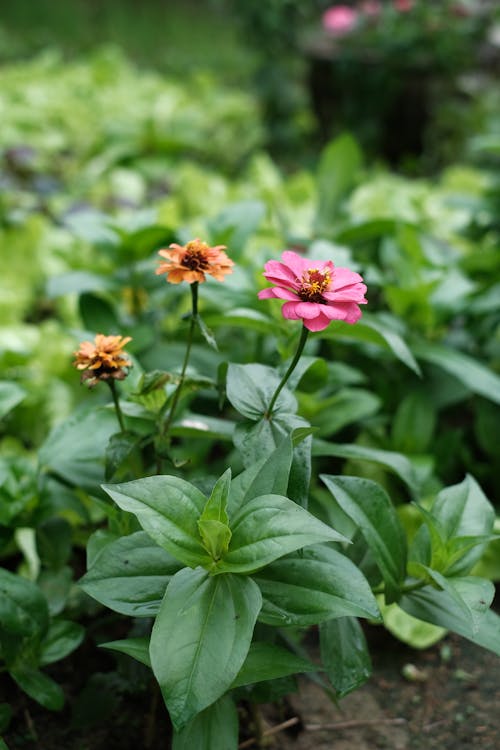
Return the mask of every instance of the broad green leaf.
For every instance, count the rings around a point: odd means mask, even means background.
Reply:
[[[344,444],[332,443],[318,439],[313,438],[312,456],[332,456],[354,460],[364,460],[382,465],[398,476],[410,489],[415,494],[418,490],[418,479],[411,463],[406,456],[396,452],[383,450],[355,444]]]
[[[187,566],[209,565],[212,561],[202,544],[197,522],[205,507],[206,499],[198,489],[184,480],[174,476],[163,475],[148,477],[121,484],[111,485],[103,485],[103,488],[122,510],[134,513],[142,527],[155,541],[175,558]]]
[[[456,378],[472,392],[480,395],[500,405],[500,376],[495,373],[477,360],[459,351],[440,344],[425,342],[415,342],[412,346],[413,351],[418,358],[437,366]]]
[[[21,637],[26,636],[30,637],[44,633],[48,626],[48,609],[46,600],[38,587],[32,582],[0,567],[0,628],[10,634]]]
[[[233,329],[240,328],[257,331],[268,335],[272,335],[276,333],[276,321],[262,313],[251,308],[241,308],[237,307],[221,314],[210,314],[206,316],[209,325],[218,327],[227,326]]]
[[[118,429],[116,416],[112,410],[104,408],[78,411],[54,429],[40,448],[39,459],[41,469],[55,474],[70,484],[94,493],[104,478],[104,458],[109,439]]]
[[[353,185],[362,162],[362,155],[358,144],[350,134],[344,133],[329,143],[322,152],[318,168],[317,180],[318,194],[318,204],[315,228],[318,234],[331,233],[342,202],[346,197]]]
[[[490,503],[473,477],[469,475],[461,483],[444,489],[438,495],[432,507],[432,515],[436,520],[446,539],[451,541],[455,537],[487,537],[492,534],[495,517],[495,511]],[[485,539],[483,543],[468,551],[448,570],[446,574],[463,574],[469,571],[480,558],[489,540]]]
[[[252,572],[289,553],[308,545],[329,541],[347,541],[343,536],[324,524],[288,498],[276,495],[264,495],[248,501],[238,512],[232,520],[232,536],[228,552],[216,567],[216,572]]]
[[[381,402],[380,398],[368,390],[357,388],[342,388],[341,390],[325,399],[318,400],[316,396],[310,395],[301,397],[301,403],[304,413],[313,424],[321,437],[327,437],[334,434],[346,426],[355,422],[360,422],[367,419],[375,414],[380,410]]]
[[[388,604],[398,598],[401,585],[405,577],[407,552],[405,534],[394,507],[385,491],[373,481],[355,477],[350,477],[322,475],[321,478],[342,509],[358,526],[373,556],[385,582],[386,600]]]
[[[500,617],[491,610],[484,611],[476,629],[471,620],[471,610],[478,612],[484,607],[483,590],[485,581],[479,578],[476,586],[471,576],[471,581],[467,588],[461,587],[460,596],[466,602],[462,605],[457,602],[457,598],[448,591],[438,589],[428,586],[403,596],[399,603],[400,607],[414,617],[455,632],[500,656]]]
[[[265,414],[274,393],[281,380],[274,369],[260,364],[252,364],[242,365],[230,363],[228,367],[226,391],[228,399],[234,408],[244,416],[252,420],[260,420]],[[295,413],[297,406],[296,399],[291,392],[284,388],[279,395],[273,410],[273,419],[276,414],[284,412]]]
[[[10,669],[10,674],[19,687],[32,698],[47,709],[57,711],[62,709],[64,702],[64,695],[60,686],[47,675],[35,669],[23,668]]]
[[[340,699],[365,683],[371,675],[372,671],[371,661],[363,631],[357,620],[353,617],[342,617],[337,619],[324,622],[320,624],[320,640],[321,658],[329,679]]]
[[[81,643],[84,637],[85,633],[84,627],[77,623],[65,620],[53,620],[41,644],[40,657],[39,665],[42,666],[61,660],[74,651]]]
[[[27,394],[25,390],[15,382],[5,381],[0,381],[0,419],[1,419],[24,399]]]
[[[354,326],[347,326],[342,323],[333,322],[322,334],[323,337],[357,340],[371,344],[377,345],[390,352],[400,361],[420,377],[421,370],[412,352],[400,334],[373,315],[364,313],[362,319]]]
[[[104,547],[80,582],[81,586],[85,592],[101,603],[113,610],[126,615],[137,617],[150,617],[157,614],[167,586],[171,578],[181,567],[180,563],[164,549],[156,544],[146,532],[140,531],[111,542]]]
[[[242,666],[248,652],[256,619],[261,606],[261,596],[258,587],[250,578],[231,575],[210,576],[205,570],[182,569],[173,578],[168,587],[152,632],[150,650],[152,668],[159,683],[174,726],[177,732],[200,712],[222,696],[231,685]]]
[[[380,619],[379,609],[370,587],[360,570],[344,555],[326,546],[319,545],[305,550],[300,554],[293,554],[276,561],[254,576],[262,592],[263,604],[259,620],[269,625],[281,626],[285,625],[308,626],[331,619],[350,615],[367,618]]]
[[[474,576],[462,577],[446,577],[437,572],[427,567],[427,571],[430,577],[442,590],[447,592],[455,600],[457,604],[462,610],[464,618],[468,618],[472,632],[473,633],[477,632],[482,617],[492,603],[495,592],[495,587],[491,582]]]
[[[99,295],[93,293],[85,292],[80,295],[79,302],[79,310],[85,330],[96,333],[111,331],[120,331],[122,327],[118,318],[115,310],[108,300]]]
[[[140,440],[140,436],[133,432],[127,431],[112,434],[106,448],[105,459],[105,479],[109,481],[123,464],[129,459],[133,451],[137,446]]]
[[[103,291],[109,289],[113,284],[111,280],[103,276],[87,271],[73,271],[56,276],[52,276],[47,282],[46,291],[48,298],[53,298],[72,293],[80,293],[94,291]]]
[[[426,452],[429,448],[436,422],[436,413],[430,400],[423,392],[413,391],[406,395],[397,408],[392,424],[392,441],[395,448],[403,453],[416,454]]]
[[[234,443],[240,452],[244,465],[248,467],[264,458],[268,458],[273,451],[291,434],[301,429],[311,429],[309,423],[295,414],[283,413],[273,413],[272,420],[262,419],[256,423],[247,421],[237,425],[234,432]],[[310,447],[312,439],[310,436],[294,447],[293,455],[288,484],[287,495],[301,506],[307,507],[311,467],[311,458]]]
[[[149,638],[143,637],[135,637],[98,644],[101,648],[105,648],[123,653],[130,656],[146,666],[151,667],[151,661],[149,651]]]
[[[215,750],[237,750],[238,744],[238,733],[239,725],[237,711],[232,699],[227,694],[192,719],[181,731],[174,731],[172,741],[172,750]]]
[[[284,648],[275,644],[264,642],[253,642],[242,667],[231,687],[234,688],[301,673],[316,672],[322,668],[320,666],[295,654]]]

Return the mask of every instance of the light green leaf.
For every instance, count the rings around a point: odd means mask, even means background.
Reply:
[[[2,419],[6,414],[17,406],[27,395],[25,390],[15,382],[1,381],[0,384],[0,419]]]
[[[77,623],[65,620],[53,620],[41,644],[40,659],[39,664],[42,666],[61,660],[74,651],[81,643],[84,637],[85,633],[84,627]]]
[[[105,648],[123,653],[130,656],[146,666],[151,667],[151,661],[149,651],[149,638],[143,637],[135,637],[98,644],[101,648]]]
[[[253,420],[260,420],[266,412],[272,397],[281,380],[274,369],[260,364],[252,364],[242,365],[230,363],[228,367],[226,391],[228,399],[235,409],[244,416]],[[297,406],[296,400],[291,392],[284,388],[279,395],[273,410],[273,419],[276,414],[286,412],[295,413]]]
[[[317,177],[318,197],[318,206],[315,227],[318,234],[331,232],[341,204],[354,184],[355,179],[362,162],[362,155],[358,144],[350,134],[344,133],[329,143],[322,152],[319,164]]]
[[[240,671],[231,686],[233,688],[269,680],[277,679],[291,675],[319,671],[321,667],[297,655],[278,645],[265,642],[255,642],[251,645],[245,661]]]
[[[256,619],[261,606],[261,596],[258,587],[250,578],[230,575],[211,576],[204,570],[183,569],[174,576],[168,587],[152,631],[150,653],[153,670],[161,688],[174,727],[178,731],[200,712],[222,696],[231,685],[242,666],[248,652]]]

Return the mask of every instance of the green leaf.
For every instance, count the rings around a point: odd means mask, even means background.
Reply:
[[[428,450],[432,439],[436,421],[436,413],[430,400],[424,393],[417,391],[412,391],[400,403],[395,414],[392,425],[392,440],[394,447],[405,453],[423,453]]]
[[[39,663],[42,666],[61,660],[74,651],[81,643],[85,635],[85,631],[82,625],[70,621],[62,620],[53,620],[41,644],[40,658]]]
[[[492,582],[474,576],[462,577],[446,577],[431,568],[427,568],[428,575],[442,590],[447,592],[455,600],[457,604],[462,610],[463,617],[469,620],[472,633],[477,632],[482,617],[492,603],[495,592],[495,588]]]
[[[413,351],[418,358],[437,366],[457,379],[472,392],[480,395],[500,405],[500,376],[475,359],[454,349],[438,344],[426,342],[415,342],[412,346]]]
[[[15,382],[1,381],[0,384],[0,419],[2,419],[6,414],[17,406],[27,395],[25,390]]]
[[[0,627],[8,633],[17,636],[35,636],[44,633],[48,626],[48,609],[46,600],[38,587],[32,582],[0,567]]]
[[[233,700],[228,696],[224,696],[196,716],[182,729],[178,732],[174,730],[172,741],[172,750],[215,750],[237,750],[238,744],[238,731],[239,725],[237,712]]]
[[[241,669],[231,686],[231,689],[264,681],[277,679],[291,675],[318,671],[321,667],[295,654],[280,646],[265,642],[253,642]]]
[[[64,695],[60,686],[56,683],[47,675],[35,669],[23,668],[10,669],[10,674],[19,687],[32,698],[47,709],[57,711],[63,708],[64,701]]]
[[[217,561],[227,552],[231,536],[231,531],[229,527],[229,518],[226,510],[231,481],[231,469],[228,469],[217,481],[207,502],[198,522],[198,528],[205,548],[213,560]]]
[[[261,606],[261,596],[258,587],[250,578],[230,575],[212,576],[198,567],[196,570],[183,569],[174,576],[168,587],[152,632],[150,650],[152,668],[159,683],[174,726],[177,732],[204,709],[222,696],[231,685],[242,666],[248,652],[256,619]]]
[[[406,573],[406,560],[407,554],[405,534],[395,510],[386,492],[373,481],[355,477],[350,477],[322,475],[321,478],[341,508],[358,526],[372,554],[385,582],[386,600],[388,604],[397,599]]]
[[[4,732],[8,727],[10,723],[12,716],[12,710],[11,706],[7,703],[0,703],[0,732]],[[2,746],[0,742],[0,750],[2,750]],[[6,744],[4,748],[7,748]]]
[[[364,460],[382,465],[398,476],[410,489],[414,493],[418,492],[419,485],[417,477],[413,467],[409,460],[402,454],[395,452],[372,448],[365,446],[353,444],[343,444],[333,443],[313,438],[312,456],[332,456],[354,460]]]
[[[456,591],[452,593],[448,590],[438,590],[430,586],[415,591],[402,597],[399,606],[406,612],[416,618],[455,632],[500,656],[500,617],[490,610],[485,611],[475,625],[470,612],[480,613],[484,606],[483,592],[487,583],[482,579],[476,579],[477,585],[473,577],[469,577],[469,581],[466,585],[462,585],[459,594],[463,603],[458,602]]]
[[[196,317],[196,322],[204,339],[214,350],[218,351],[218,348],[216,340],[211,330],[207,326],[199,314]]]
[[[232,520],[232,536],[228,552],[217,565],[216,572],[252,572],[287,554],[307,545],[330,541],[347,541],[344,537],[320,521],[288,498],[276,495],[264,495],[248,501],[238,512]]]
[[[206,316],[206,318],[211,326],[224,327],[239,328],[256,331],[266,334],[271,335],[276,333],[276,321],[263,313],[250,308],[245,308],[235,307],[235,308],[224,312],[223,314],[212,313]]]
[[[379,609],[368,582],[354,563],[345,556],[327,546],[319,545],[305,550],[300,554],[293,554],[276,561],[254,576],[263,596],[263,604],[259,620],[269,625],[279,626],[288,625],[304,627],[338,617],[353,616],[380,619]]]
[[[119,332],[122,328],[115,310],[111,304],[102,297],[93,293],[86,292],[81,294],[79,301],[79,309],[85,330],[95,333],[110,332]]]
[[[138,445],[140,441],[140,436],[130,431],[126,431],[117,433],[111,436],[106,448],[105,459],[105,479],[110,480],[131,455],[133,451]]]
[[[226,391],[228,399],[234,408],[244,416],[255,421],[261,419],[266,412],[272,397],[281,380],[274,369],[260,364],[252,364],[242,365],[230,363],[228,367]],[[290,391],[284,388],[279,395],[273,410],[273,421],[276,414],[287,412],[295,413],[297,406],[296,399]]]
[[[381,402],[380,398],[371,392],[360,388],[343,388],[330,397],[318,400],[316,396],[302,397],[301,402],[304,412],[314,425],[320,436],[327,437],[336,433],[346,426],[355,422],[362,422],[375,414],[380,410]]]
[[[414,648],[421,649],[427,649],[441,639],[447,632],[445,629],[413,617],[401,609],[396,603],[387,606],[381,605],[384,622],[384,627],[398,639]]]
[[[494,509],[473,477],[469,475],[461,483],[444,489],[438,495],[432,509],[432,515],[436,520],[446,540],[452,541],[454,537],[489,537],[492,533],[495,519],[495,513]],[[464,553],[456,563],[446,571],[448,575],[461,575],[469,571],[481,557],[486,547],[487,538],[482,543],[469,550],[464,545]]]
[[[185,565],[193,567],[200,565],[210,565],[211,559],[202,544],[197,523],[205,507],[206,499],[198,489],[184,480],[174,476],[165,475],[148,477],[117,485],[103,485],[103,488],[122,510],[134,513],[142,527],[160,546]]]
[[[117,427],[116,415],[111,410],[104,408],[91,409],[78,411],[54,429],[40,448],[39,459],[42,470],[53,473],[73,485],[94,493],[104,478],[104,457],[109,440],[112,434],[116,433]]]
[[[373,315],[363,313],[363,318],[354,326],[346,326],[342,322],[336,323],[335,321],[322,333],[322,337],[357,340],[378,346],[390,352],[401,362],[415,373],[420,376],[421,370],[412,352],[400,334],[391,328],[382,320]]]
[[[330,680],[339,698],[343,697],[365,683],[371,675],[372,671],[371,661],[363,631],[357,620],[353,617],[343,617],[338,619],[323,622],[320,626],[320,639],[321,659]]]
[[[88,571],[80,581],[80,585],[86,593],[109,608],[122,614],[137,617],[150,617],[157,614],[167,586],[171,578],[180,569],[180,563],[167,552],[153,541],[147,533],[141,531],[120,538],[107,544],[101,551]]]
[[[151,661],[149,651],[149,638],[143,637],[135,637],[98,644],[101,648],[105,648],[123,653],[130,656],[146,666],[151,667]]]
[[[262,419],[256,423],[247,421],[237,425],[234,431],[234,443],[240,452],[244,463],[247,467],[270,455],[282,442],[287,437],[298,430],[311,430],[308,422],[294,414],[282,413],[278,414],[274,413],[272,420]],[[293,455],[288,484],[287,495],[301,506],[307,506],[311,466],[311,459],[310,446],[313,439],[309,436],[294,447]]]
[[[318,204],[315,228],[317,233],[331,233],[342,202],[353,185],[362,162],[362,155],[357,143],[350,134],[345,133],[330,142],[322,152],[319,164],[317,177],[318,197]]]

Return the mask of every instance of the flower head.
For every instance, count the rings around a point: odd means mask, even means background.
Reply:
[[[225,274],[232,272],[233,263],[224,252],[225,246],[219,245],[212,247],[199,239],[193,239],[183,246],[174,243],[170,245],[168,249],[161,249],[158,254],[167,260],[161,262],[155,274],[167,274],[167,280],[170,283],[176,284],[186,281],[190,283],[206,281],[206,273],[212,276],[219,281],[223,281]]]
[[[127,368],[132,364],[122,348],[131,341],[131,337],[113,336],[106,336],[102,334],[97,334],[93,343],[89,341],[82,342],[79,349],[75,353],[75,359],[73,364],[77,369],[82,371],[81,382],[87,382],[89,387],[93,387],[101,380],[123,380],[128,373]]]
[[[356,25],[358,18],[358,12],[353,8],[347,5],[336,5],[327,9],[322,16],[322,24],[325,31],[334,35],[341,36],[350,33]]]
[[[325,329],[332,320],[342,320],[350,324],[356,323],[361,316],[359,305],[368,303],[365,297],[366,287],[360,275],[346,268],[337,267],[330,261],[312,261],[291,251],[284,251],[282,255],[282,261],[269,260],[265,265],[265,278],[276,286],[262,290],[258,295],[259,299],[278,298],[286,301],[282,308],[282,313],[285,318],[294,320],[302,319],[305,327],[311,331],[319,331]]]
[[[412,10],[414,4],[413,0],[394,0],[393,4],[396,10],[400,12],[408,12]]]

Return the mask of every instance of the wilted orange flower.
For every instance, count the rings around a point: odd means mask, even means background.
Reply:
[[[113,336],[106,336],[102,334],[97,334],[93,343],[89,341],[82,342],[78,351],[75,352],[75,359],[73,364],[78,370],[82,370],[81,383],[88,381],[88,386],[93,387],[99,380],[123,380],[128,373],[127,369],[132,363],[127,357],[126,353],[122,351],[124,346],[131,341],[131,337]]]
[[[189,283],[206,281],[206,273],[212,276],[219,281],[223,281],[225,274],[232,272],[233,262],[225,253],[226,246],[222,245],[212,247],[199,239],[193,239],[183,246],[174,243],[170,245],[168,249],[161,249],[158,254],[167,260],[161,263],[156,270],[156,274],[167,273],[167,282],[175,284],[185,281]]]

